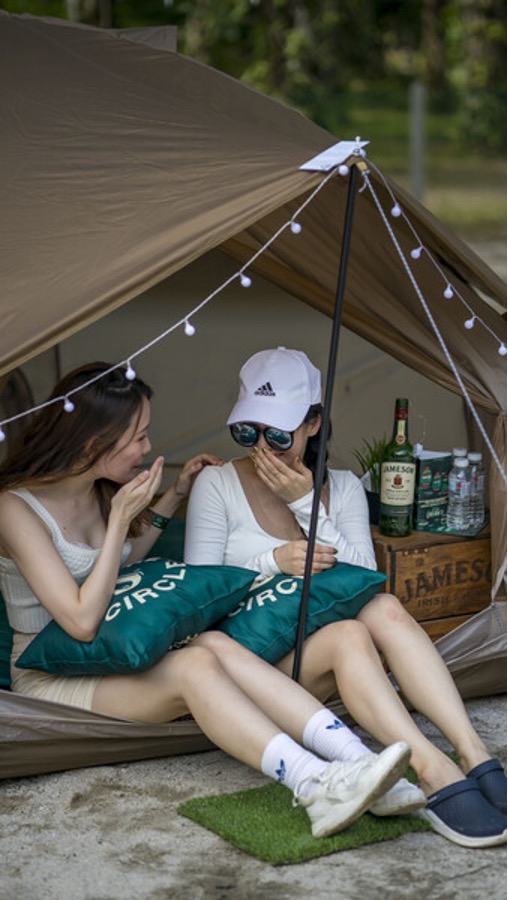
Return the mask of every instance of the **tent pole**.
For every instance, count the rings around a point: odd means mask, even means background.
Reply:
[[[333,387],[335,378],[338,347],[352,227],[358,167],[365,165],[362,161],[353,163],[350,169],[348,192],[344,224],[340,262],[335,301],[335,305],[329,353],[322,421],[314,482],[314,491],[308,539],[307,555],[304,572],[292,676],[294,680],[299,681],[302,649],[305,634],[313,553],[315,544],[320,498],[324,478],[327,436],[329,426]]]

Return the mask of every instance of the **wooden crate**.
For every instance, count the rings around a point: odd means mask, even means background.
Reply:
[[[434,641],[490,604],[491,585],[491,557],[490,532],[488,527],[474,538],[425,532],[413,532],[410,536],[402,538],[392,538],[380,534],[377,528],[372,529],[373,538],[378,568],[387,575],[386,589],[397,596],[404,606],[422,625]]]

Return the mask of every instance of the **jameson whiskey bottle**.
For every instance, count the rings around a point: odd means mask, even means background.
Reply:
[[[408,437],[408,400],[404,398],[397,398],[395,405],[394,424],[392,440],[388,443],[384,453],[381,468],[380,510],[379,529],[383,535],[399,537],[411,534],[415,481],[416,462],[412,447]]]

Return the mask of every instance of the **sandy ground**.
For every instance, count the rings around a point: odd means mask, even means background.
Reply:
[[[233,898],[237,900],[339,897],[343,900],[478,900],[483,896],[493,900],[506,897],[506,848],[465,850],[432,833],[407,834],[398,840],[331,855],[299,865],[273,867],[251,857],[176,812],[178,804],[187,797],[245,789],[265,783],[265,779],[218,751],[6,781],[0,784],[0,900],[68,900],[163,900],[174,897],[183,900]],[[467,701],[469,714],[494,754],[506,762],[506,696]],[[448,750],[445,740],[418,715],[419,726],[438,744]]]

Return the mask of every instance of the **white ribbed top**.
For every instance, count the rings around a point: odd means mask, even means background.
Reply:
[[[40,632],[51,620],[51,616],[41,604],[11,559],[0,556],[0,585],[4,598],[8,620],[14,630],[26,633]],[[55,520],[38,499],[24,488],[10,491],[24,500],[49,527],[54,546],[77,583],[81,584],[90,573],[101,551],[87,545],[72,543],[65,538]],[[122,555],[123,563],[131,551],[130,543],[126,542]]]

